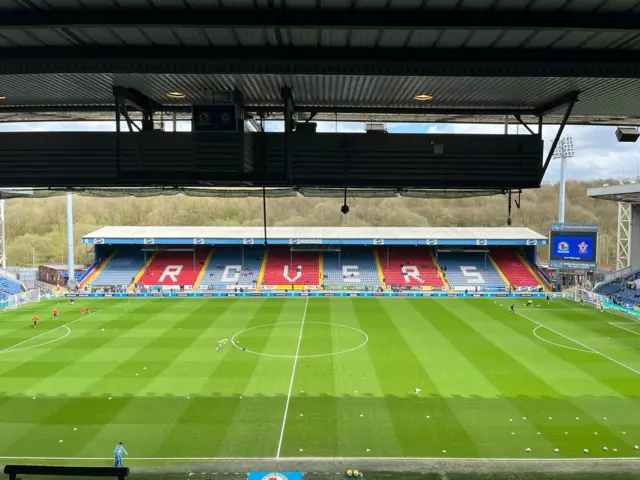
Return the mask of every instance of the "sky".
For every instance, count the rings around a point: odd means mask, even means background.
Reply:
[[[567,178],[579,180],[612,179],[627,179],[633,177],[640,177],[640,143],[618,143],[615,134],[615,126],[566,126],[563,136],[572,138],[575,154],[568,162]],[[504,125],[461,124],[387,123],[388,133],[461,133],[484,134],[504,134]],[[0,132],[35,131],[115,131],[114,122],[46,122],[26,123],[0,123]],[[318,122],[318,132],[364,132],[364,124],[357,122]],[[559,160],[553,159],[543,182],[558,183],[560,171]],[[545,157],[557,132],[558,127],[553,125],[543,127],[543,136],[545,143]],[[513,124],[509,126],[509,134],[528,134],[524,127]],[[282,122],[267,122],[267,131],[281,131],[283,127]],[[189,122],[178,122],[178,131],[187,131],[191,128]]]

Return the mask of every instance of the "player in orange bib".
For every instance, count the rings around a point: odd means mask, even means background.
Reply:
[[[33,327],[36,328],[37,328],[37,323],[38,325],[39,318],[38,316],[34,316],[32,320],[33,320]]]
[[[81,313],[83,315],[89,314],[88,313],[88,309],[87,307],[83,307]]]
[[[57,319],[58,317],[58,312],[57,308],[54,308],[53,311],[53,319]]]

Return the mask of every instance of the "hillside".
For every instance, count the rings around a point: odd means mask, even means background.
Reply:
[[[351,212],[345,216],[340,213],[341,199],[311,198],[296,198],[268,199],[268,225],[294,226],[506,226],[507,202],[503,196],[454,200],[398,198],[373,199],[349,198]],[[257,198],[201,198],[180,196],[144,198],[95,198],[74,196],[76,260],[86,262],[90,257],[80,239],[83,235],[105,225],[262,225],[262,200]],[[9,264],[26,266],[45,262],[66,263],[66,238],[65,196],[44,199],[16,199],[6,201],[8,249]],[[566,222],[595,222],[600,224],[600,262],[614,263],[617,226],[617,207],[616,203],[590,200],[585,194],[588,187],[601,185],[607,181],[568,182]],[[523,193],[521,211],[514,210],[512,217],[514,226],[525,226],[547,235],[550,223],[557,219],[558,185],[551,185]]]

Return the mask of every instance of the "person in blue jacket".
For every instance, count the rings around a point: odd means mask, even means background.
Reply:
[[[123,454],[127,454],[128,456],[128,453],[124,447],[122,442],[118,442],[118,443],[114,449],[115,467],[122,467],[123,465]]]

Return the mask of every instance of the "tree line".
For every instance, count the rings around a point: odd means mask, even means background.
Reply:
[[[269,226],[382,226],[441,227],[506,226],[507,212],[506,196],[497,196],[460,199],[378,198],[348,198],[350,213],[343,215],[340,211],[343,199],[294,197],[267,199],[267,221]],[[74,233],[76,263],[90,263],[92,255],[87,246],[80,244],[82,236],[104,226],[251,226],[262,225],[263,217],[261,198],[224,198],[177,196],[142,198],[127,197],[103,198],[74,195]],[[65,196],[38,199],[12,199],[5,202],[8,265],[27,266],[49,263],[67,263],[67,253]],[[615,181],[600,180],[592,182],[569,181],[566,190],[566,222],[599,223],[600,229],[599,262],[614,263],[616,251],[617,217],[617,205],[613,202],[593,200],[587,197],[587,188]],[[544,185],[539,189],[523,191],[520,210],[513,207],[512,215],[513,225],[527,227],[547,236],[551,222],[557,221],[558,199],[558,185]],[[544,259],[548,253],[541,249],[540,254]]]

